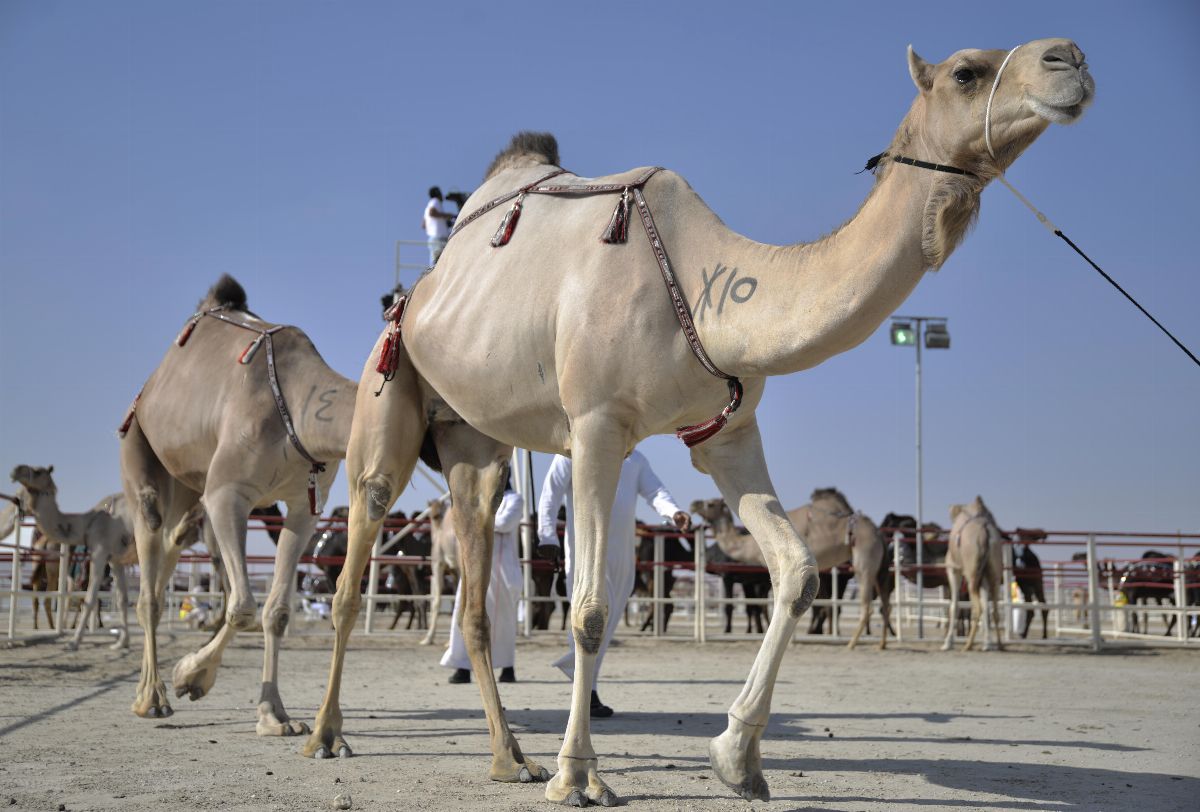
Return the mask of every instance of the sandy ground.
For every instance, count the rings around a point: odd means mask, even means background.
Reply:
[[[600,692],[619,714],[593,725],[605,777],[630,808],[649,810],[805,809],[892,810],[924,808],[1153,810],[1200,808],[1200,700],[1195,651],[1145,651],[1094,655],[1063,649],[963,655],[915,645],[850,653],[824,644],[796,645],[785,659],[775,693],[774,716],[761,750],[774,801],[749,805],[737,800],[715,779],[706,762],[706,740],[719,732],[757,649],[753,643],[659,643],[645,638],[628,640],[610,653]],[[50,641],[0,651],[0,808],[31,810],[322,810],[340,793],[350,793],[354,809],[546,809],[539,785],[498,785],[487,781],[487,737],[476,686],[451,686],[436,661],[440,651],[395,639],[353,638],[343,699],[352,758],[319,762],[298,756],[299,739],[261,739],[254,734],[254,703],[262,660],[258,640],[247,635],[230,648],[214,692],[198,702],[175,701],[176,715],[164,720],[140,720],[129,713],[141,654],[112,653],[94,636],[75,654]],[[567,715],[568,686],[548,664],[559,651],[557,640],[522,641],[518,650],[518,684],[500,687],[525,751],[553,769]],[[283,653],[283,695],[294,715],[310,721],[323,694],[329,658],[329,638],[293,636]],[[168,677],[175,659],[204,640],[194,634],[167,635],[161,650]]]

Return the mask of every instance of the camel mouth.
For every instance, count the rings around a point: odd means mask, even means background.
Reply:
[[[1027,91],[1026,97],[1035,114],[1053,123],[1060,124],[1071,124],[1078,120],[1094,99],[1095,85],[1085,65],[1079,69],[1077,81],[1073,79],[1065,86],[1045,96],[1041,96]]]

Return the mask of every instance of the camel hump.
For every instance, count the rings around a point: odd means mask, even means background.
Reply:
[[[247,296],[245,291],[238,281],[228,274],[223,274],[211,288],[199,304],[196,310],[205,310],[222,306],[232,310],[247,311],[248,307]]]
[[[484,176],[486,181],[502,170],[517,167],[544,164],[558,166],[560,162],[557,140],[553,134],[546,132],[521,131],[513,136],[508,146],[496,155]]]

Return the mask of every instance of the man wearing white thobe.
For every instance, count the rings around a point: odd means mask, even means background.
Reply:
[[[521,596],[523,579],[519,559],[517,538],[524,504],[522,497],[513,490],[507,489],[496,512],[491,573],[486,599],[486,610],[490,625],[492,666],[502,670],[499,682],[515,682],[515,654],[517,627],[517,611]],[[442,666],[456,669],[449,681],[457,683],[470,682],[471,664],[459,624],[462,601],[462,581],[460,577],[454,603],[448,647],[440,662]]]
[[[606,589],[608,600],[608,621],[595,662],[593,680],[595,686],[605,654],[634,586],[636,563],[635,517],[636,499],[639,495],[661,515],[684,531],[691,526],[691,516],[680,508],[652,470],[644,455],[635,450],[623,463],[610,518],[606,566]],[[567,597],[571,599],[573,590],[574,528],[572,485],[572,460],[557,454],[551,462],[538,502],[539,554],[544,554],[541,548],[560,546],[556,531],[558,508],[566,502],[566,538],[565,561]],[[574,634],[568,634],[569,651],[553,663],[570,679],[574,678],[575,654]],[[602,718],[612,715],[612,709],[600,702],[597,691],[593,689],[591,697],[591,716]]]

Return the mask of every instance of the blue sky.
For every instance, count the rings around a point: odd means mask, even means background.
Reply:
[[[1195,2],[922,4],[920,14],[897,15],[894,4],[704,3],[606,3],[35,2],[5,1],[0,7],[0,465],[54,463],[64,507],[81,510],[120,485],[115,426],[202,293],[223,271],[236,275],[263,317],[304,327],[333,368],[355,379],[379,329],[378,297],[391,286],[395,240],[418,238],[426,187],[473,189],[493,154],[520,128],[555,132],[566,167],[589,176],[657,163],[681,172],[729,226],[760,241],[783,243],[814,239],[853,215],[872,182],[855,171],[885,146],[915,93],[905,65],[906,44],[934,62],[963,47],[1003,48],[1044,36],[1070,36],[1082,46],[1097,82],[1097,102],[1079,124],[1049,130],[1009,172],[1010,179],[1195,351],[1200,349],[1200,289],[1194,247],[1200,183],[1200,101],[1191,86],[1200,49],[1200,7]],[[983,494],[1004,526],[1160,531],[1200,531],[1200,370],[996,184],[984,193],[980,224],[939,274],[929,274],[900,312],[948,316],[953,349],[925,354],[925,516],[945,523],[947,504]],[[804,373],[771,381],[760,413],[773,474],[785,506],[800,505],[814,487],[836,485],[870,515],[915,511],[913,351],[890,346],[885,327],[862,346]],[[674,438],[654,438],[642,448],[681,502],[716,494]],[[408,491],[398,503],[408,510],[432,494],[428,486]],[[333,497],[345,501],[344,475]]]

